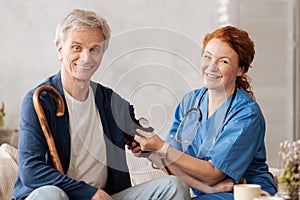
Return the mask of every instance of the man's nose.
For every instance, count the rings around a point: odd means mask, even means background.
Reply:
[[[83,50],[80,55],[80,59],[83,61],[89,61],[91,54],[89,51],[85,50]]]

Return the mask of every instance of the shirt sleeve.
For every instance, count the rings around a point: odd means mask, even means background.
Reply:
[[[181,143],[177,141],[176,142],[177,133],[176,135],[179,126],[185,114],[192,108],[197,107],[199,99],[199,94],[203,92],[204,88],[200,89],[198,89],[185,94],[181,101],[178,105],[175,110],[172,124],[170,129],[167,135],[166,136],[165,140],[170,143],[170,145],[178,150],[183,151],[183,147]]]
[[[237,106],[232,110],[228,116],[228,120],[225,122],[224,127],[219,137],[216,141],[212,149],[208,155],[212,161],[212,165],[222,171],[237,182],[242,178],[246,171],[249,167],[251,163],[255,158],[259,148],[263,145],[265,132],[265,123],[261,113],[258,107],[255,102],[254,102],[241,106]],[[265,155],[262,155],[262,159],[265,159]]]
[[[175,148],[180,151],[182,151],[182,147],[180,143],[176,142],[175,137],[176,139],[176,133],[179,125],[182,119],[183,113],[182,109],[181,108],[181,102],[177,107],[175,111],[173,121],[170,129],[167,135],[165,140],[170,143],[170,145],[174,148]]]

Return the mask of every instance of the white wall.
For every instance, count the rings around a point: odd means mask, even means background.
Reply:
[[[291,141],[293,138],[293,116],[294,112],[293,101],[293,43],[293,31],[292,22],[293,24],[292,12],[293,0],[251,0],[253,1],[242,0],[240,6],[240,24],[250,32],[256,44],[256,56],[253,65],[253,69],[250,73],[253,81],[254,90],[258,101],[265,115],[267,126],[266,140],[267,146],[268,160],[273,167],[279,167],[278,157],[279,143],[285,140]]]
[[[67,0],[28,0],[24,1],[12,0],[0,0],[1,45],[0,50],[0,102],[5,101],[7,114],[5,121],[8,128],[17,128],[19,123],[20,104],[25,93],[48,76],[57,72],[59,67],[53,42],[55,29],[58,22],[66,13],[75,8],[90,9],[95,11],[107,19],[113,29],[111,45],[105,56],[100,69],[93,79],[113,88],[135,105],[138,116],[147,116],[159,134],[163,135],[168,130],[174,108],[184,93],[194,88],[201,86],[198,70],[202,38],[206,32],[210,32],[217,27],[218,19],[217,11],[218,1],[194,0],[185,1],[179,0],[87,0],[83,1]],[[236,12],[231,10],[231,14],[237,17],[234,22],[249,31],[256,43],[257,51],[253,69],[250,73],[252,77],[256,96],[266,117],[268,129],[266,138],[269,163],[274,166],[278,166],[277,155],[279,141],[292,138],[292,109],[290,97],[292,93],[292,65],[289,45],[291,41],[291,29],[290,6],[289,1],[281,0],[255,0],[251,1],[241,0],[233,0],[237,3]]]
[[[196,0],[192,1],[188,4],[184,4],[180,1],[166,0],[161,1],[133,0],[120,1],[116,0],[86,1],[74,1],[70,0],[64,1],[49,1],[43,0],[39,1],[31,0],[24,1],[12,0],[13,1],[0,0],[0,23],[2,26],[0,33],[1,42],[0,55],[1,64],[0,73],[0,101],[5,101],[7,114],[5,119],[7,127],[12,128],[17,127],[19,122],[19,117],[20,103],[26,91],[30,89],[49,75],[55,73],[59,68],[53,42],[56,24],[66,13],[75,8],[90,9],[95,11],[107,19],[112,28],[113,36],[111,43],[114,49],[110,49],[106,56],[108,59],[104,60],[102,67],[105,68],[105,61],[109,62],[115,56],[123,50],[132,50],[130,45],[134,45],[140,48],[146,44],[137,44],[137,40],[148,42],[151,47],[151,42],[156,42],[158,48],[189,49],[189,45],[193,45],[199,51],[201,40],[206,31],[210,31],[213,27],[213,12],[209,12],[213,7],[212,3],[208,4],[204,3],[206,1]],[[113,87],[106,77],[114,75],[117,77],[130,68],[134,67],[135,63],[127,63],[131,66],[120,66],[111,74],[107,74],[99,80]],[[196,65],[199,59],[197,55],[201,52],[195,51],[186,53],[188,57],[191,52],[193,58],[192,63]],[[132,58],[124,56],[122,57],[131,62],[136,62],[137,57]],[[157,30],[152,29],[142,32],[143,27],[156,27]],[[174,40],[168,41],[167,34],[174,36]],[[165,41],[169,43],[165,48],[159,45]],[[180,40],[185,39],[184,43],[180,41],[174,41],[177,36]],[[170,65],[171,58],[168,58],[165,64]],[[149,62],[155,62],[160,63],[160,60],[146,61]],[[164,59],[161,53],[157,59]],[[120,42],[116,46],[114,41]],[[142,31],[133,31],[138,28]],[[163,34],[162,39],[159,34]]]

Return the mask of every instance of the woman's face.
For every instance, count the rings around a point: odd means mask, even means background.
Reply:
[[[237,76],[241,76],[243,72],[242,73],[242,68],[239,67],[239,57],[237,53],[226,43],[219,39],[213,38],[207,44],[203,52],[201,60],[201,66],[200,70],[203,78],[203,82],[205,87],[212,90],[229,90],[235,88],[235,81]]]

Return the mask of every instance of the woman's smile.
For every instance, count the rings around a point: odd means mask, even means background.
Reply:
[[[211,79],[219,79],[223,77],[224,76],[210,73],[204,72],[206,77],[210,78]]]

